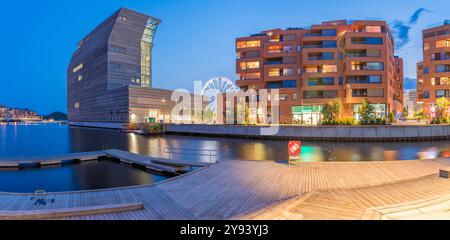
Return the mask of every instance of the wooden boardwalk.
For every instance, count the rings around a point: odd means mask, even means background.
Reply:
[[[226,219],[239,217],[242,213],[254,211],[284,199],[294,198],[311,192],[334,189],[347,189],[387,184],[395,182],[413,180],[421,177],[438,174],[440,168],[450,166],[450,160],[438,160],[393,162],[330,163],[304,163],[294,167],[290,167],[272,162],[230,161],[218,164],[207,170],[193,174],[185,178],[180,178],[157,186],[168,194],[179,205],[200,219]]]
[[[287,200],[273,205],[264,209],[241,216],[240,219],[291,219],[314,220],[360,220],[405,219],[424,219],[436,217],[443,218],[443,217],[450,218],[450,180],[439,178],[436,174],[418,179],[374,186],[349,189],[341,189],[329,190],[320,192],[314,191],[299,197]]]
[[[241,218],[248,219],[264,219],[264,216],[271,216],[271,219],[359,219],[369,215],[370,211],[383,212],[377,208],[440,197],[450,193],[450,181],[436,177],[440,169],[450,167],[450,159],[437,159],[435,160],[383,162],[333,163],[302,163],[297,166],[289,167],[284,164],[266,161],[245,161],[235,160],[222,162],[205,168],[155,185],[86,192],[52,194],[45,196],[54,202],[44,206],[35,204],[30,195],[0,194],[0,211],[26,211],[48,209],[62,209],[133,203],[143,203],[144,210],[68,218],[66,219],[111,220],[124,219],[128,220],[179,219],[208,219],[212,220]]]
[[[73,153],[57,155],[49,156],[31,157],[8,159],[4,158],[0,159],[0,168],[17,168],[23,165],[35,165],[39,166],[54,165],[58,165],[63,163],[66,161],[70,161],[75,160],[83,162],[96,160],[102,157],[106,157],[106,153],[102,151],[95,151],[93,152]]]

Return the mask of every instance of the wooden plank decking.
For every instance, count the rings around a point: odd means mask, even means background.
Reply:
[[[181,173],[181,172],[185,171],[185,166],[175,166],[167,164],[156,163],[151,160],[154,160],[150,157],[119,150],[108,150],[104,151],[109,157],[118,159],[122,162],[129,164],[135,164],[156,172],[164,173],[168,173],[176,175]]]
[[[386,184],[394,182],[412,180],[416,178],[438,173],[441,166],[450,166],[450,160],[438,160],[393,162],[330,163],[304,163],[294,167],[290,167],[272,162],[228,161],[213,166],[207,170],[198,172],[185,178],[181,178],[161,184],[157,186],[174,199],[176,203],[200,219],[225,219],[234,218],[245,212],[259,209],[283,199],[287,199],[300,196],[310,192],[333,189],[349,189],[357,187],[363,187]]]
[[[47,197],[55,199],[54,203],[45,206],[35,205],[28,195],[0,194],[0,211],[25,211],[93,206],[104,204],[121,204],[129,202],[143,202],[145,209],[138,211],[71,218],[67,219],[90,219],[94,220],[141,219],[227,219],[248,216],[270,206],[283,213],[281,217],[272,211],[273,220],[289,217],[294,213],[294,219],[327,218],[333,219],[337,216],[348,219],[362,218],[367,209],[421,200],[444,195],[450,193],[450,180],[437,177],[440,169],[450,167],[450,159],[437,159],[435,160],[386,162],[332,163],[303,163],[293,167],[274,162],[241,161],[237,160],[222,162],[199,171],[184,175],[155,185],[108,190],[86,192],[53,194]],[[305,206],[310,206],[310,212],[305,212]],[[280,204],[286,207],[279,209]],[[337,209],[333,213],[330,209]]]
[[[92,216],[104,214],[109,214],[121,212],[125,212],[143,210],[145,206],[141,203],[127,203],[125,204],[102,205],[96,206],[82,207],[78,208],[56,209],[43,210],[27,211],[8,211],[0,212],[0,220],[37,220],[56,219],[68,217],[87,216]]]
[[[7,159],[4,158],[0,159],[0,168],[9,168],[18,167],[22,165],[29,165],[31,164],[44,166],[49,165],[55,165],[62,164],[64,161],[77,160],[82,162],[87,161],[96,160],[107,155],[104,151],[95,151],[93,152],[73,153],[57,155],[50,156],[30,157]]]

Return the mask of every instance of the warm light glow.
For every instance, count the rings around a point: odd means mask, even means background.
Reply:
[[[251,62],[242,62],[240,63],[240,67],[242,70],[249,69],[256,69],[260,67],[260,62],[258,61],[255,61]]]
[[[238,49],[245,48],[259,47],[261,46],[261,42],[259,40],[256,40],[252,41],[241,41],[237,43],[237,47]]]
[[[79,71],[83,68],[83,63],[82,63],[78,65],[74,68],[73,69],[73,73],[75,73]]]
[[[365,32],[374,33],[381,33],[382,31],[382,30],[381,26],[365,26]]]
[[[325,73],[332,73],[337,72],[337,65],[323,65],[322,72]]]

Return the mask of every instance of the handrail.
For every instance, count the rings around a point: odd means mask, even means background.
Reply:
[[[215,157],[219,156],[217,150],[202,149],[186,148],[173,148],[167,147],[164,149],[164,153],[169,154],[169,159],[172,160],[173,155],[182,155],[201,156],[206,156],[210,158],[210,164],[214,164],[213,159],[213,157]]]

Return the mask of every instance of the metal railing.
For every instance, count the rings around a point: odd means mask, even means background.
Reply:
[[[181,156],[186,155],[200,157],[208,157],[209,159],[209,163],[212,164],[217,163],[218,159],[215,158],[219,156],[219,155],[217,150],[200,149],[180,148],[173,148],[167,147],[164,149],[164,153],[169,154],[169,160],[176,160],[172,158],[177,155]]]

